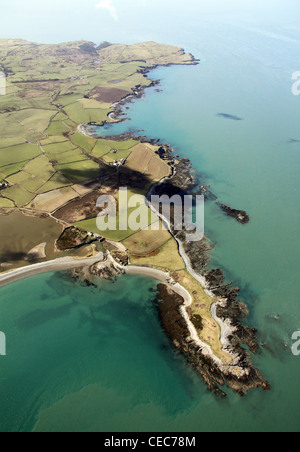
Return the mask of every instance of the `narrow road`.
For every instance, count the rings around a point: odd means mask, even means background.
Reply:
[[[152,186],[149,191],[146,197],[148,207],[161,219],[164,225],[169,232],[176,241],[178,245],[179,253],[183,260],[185,264],[187,270],[193,278],[199,282],[203,288],[205,293],[212,298],[212,303],[210,311],[212,317],[216,322],[219,326],[221,331],[220,335],[220,339],[223,349],[226,349],[230,344],[228,338],[230,336],[233,334],[233,327],[227,324],[220,319],[217,315],[217,306],[218,302],[214,302],[215,297],[213,293],[208,289],[206,279],[202,276],[196,273],[193,269],[189,258],[184,249],[183,242],[173,235],[170,222],[161,214],[155,209],[151,203],[151,197],[157,185],[161,185],[164,181],[170,179],[167,177]]]

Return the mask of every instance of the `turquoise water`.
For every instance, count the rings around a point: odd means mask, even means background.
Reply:
[[[299,278],[300,224],[299,196],[300,192],[300,144],[289,141],[299,139],[300,98],[291,94],[291,76],[297,65],[300,40],[299,32],[293,36],[294,40],[267,38],[262,30],[255,32],[224,25],[221,32],[216,29],[199,31],[197,43],[187,48],[202,60],[200,65],[192,68],[178,67],[157,70],[151,73],[152,78],[161,79],[163,94],[150,89],[143,101],[137,101],[130,107],[128,114],[135,128],[142,131],[149,137],[160,137],[174,146],[176,153],[190,158],[195,169],[201,174],[222,202],[247,211],[251,216],[251,222],[244,227],[224,216],[215,204],[206,203],[205,227],[206,233],[216,245],[212,255],[212,266],[223,267],[229,281],[235,281],[242,289],[241,294],[250,309],[249,323],[259,329],[261,342],[266,343],[266,348],[255,360],[273,386],[272,394],[261,396],[267,414],[260,427],[284,429],[300,427],[298,378],[300,367],[300,360],[292,355],[290,349],[292,333],[300,328],[299,302],[300,282]],[[242,122],[220,118],[219,112],[241,117]],[[243,415],[238,425],[248,428],[253,427],[252,421]],[[131,123],[125,123],[114,126],[106,132],[125,130]],[[280,321],[273,320],[279,315]]]
[[[248,225],[242,226],[224,216],[214,204],[206,203],[206,233],[216,244],[212,257],[212,265],[223,267],[228,280],[237,282],[250,311],[248,322],[259,329],[260,340],[267,345],[253,360],[272,385],[272,392],[253,391],[243,399],[230,392],[227,401],[219,400],[205,390],[205,386],[171,349],[160,328],[153,302],[154,281],[137,278],[122,278],[114,285],[106,284],[99,290],[74,285],[68,279],[56,274],[38,276],[1,289],[0,312],[0,329],[7,334],[8,356],[0,359],[0,430],[13,430],[190,431],[300,431],[300,391],[298,383],[300,359],[293,356],[290,350],[292,333],[300,328],[299,302],[300,282],[299,242],[300,144],[288,141],[300,139],[299,124],[300,98],[291,95],[291,76],[299,67],[300,36],[298,29],[269,30],[257,24],[251,27],[205,22],[199,27],[186,25],[176,40],[202,60],[200,66],[166,68],[153,71],[150,77],[162,79],[162,94],[149,89],[145,98],[131,104],[128,114],[133,121],[116,126],[106,133],[118,133],[130,127],[141,130],[149,137],[158,137],[172,144],[180,155],[189,157],[193,165],[223,202],[248,211],[252,220]],[[218,117],[219,112],[242,117],[243,121],[233,121]],[[156,40],[164,42],[163,33]]]
[[[151,279],[122,276],[116,284],[102,282],[99,288],[88,288],[75,283],[64,274],[49,274],[35,277],[1,289],[1,325],[5,327],[7,339],[7,356],[0,359],[1,374],[0,395],[1,402],[0,431],[57,430],[74,430],[91,429],[112,431],[117,428],[135,430],[136,417],[145,409],[145,418],[140,420],[140,428],[145,428],[153,413],[174,417],[194,405],[193,392],[197,391],[193,375],[186,371],[181,358],[174,355],[165,336],[161,330],[154,302],[155,294],[151,290],[157,286]],[[138,284],[144,288],[140,291],[134,290]]]

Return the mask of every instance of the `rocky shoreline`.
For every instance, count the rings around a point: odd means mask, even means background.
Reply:
[[[234,209],[229,206],[225,205],[226,204],[217,203],[217,204],[221,209],[224,213],[225,213],[230,217],[234,218],[237,221],[242,224],[246,224],[249,223],[250,220],[250,216],[245,211],[241,210]]]
[[[185,231],[175,231],[172,223],[169,228],[179,247],[178,251],[185,261],[189,261],[187,267],[191,266],[190,273],[194,271],[198,275],[202,285],[212,296],[218,298],[219,302],[215,304],[213,317],[226,327],[227,332],[224,350],[232,356],[233,362],[230,366],[222,365],[218,359],[214,359],[202,351],[198,344],[191,339],[188,324],[182,313],[181,309],[185,300],[168,285],[162,284],[158,285],[158,298],[157,305],[162,326],[175,348],[184,355],[188,364],[194,368],[203,378],[209,389],[213,390],[222,396],[227,395],[219,387],[225,384],[241,395],[254,388],[261,387],[266,390],[271,388],[251,362],[251,355],[242,346],[247,345],[253,354],[257,353],[258,349],[256,338],[256,330],[244,325],[241,320],[248,316],[248,310],[245,304],[239,300],[239,287],[233,287],[233,283],[225,284],[225,276],[221,269],[209,270],[210,252],[214,245],[207,238],[198,242],[186,242]],[[177,193],[183,196],[187,193],[191,194],[196,185],[190,161],[173,156],[173,149],[168,145],[162,145],[156,153],[171,166],[171,176],[158,183],[153,185],[150,191],[155,194],[172,196]],[[107,268],[97,276],[114,281],[116,275],[115,268],[112,272]],[[123,258],[122,266],[129,264]]]
[[[266,390],[271,388],[251,362],[251,355],[242,346],[247,345],[252,353],[256,354],[258,350],[256,330],[245,325],[240,321],[248,316],[249,312],[245,304],[238,299],[240,290],[238,287],[233,287],[233,283],[225,284],[225,277],[222,269],[209,270],[210,252],[214,245],[206,238],[199,242],[186,242],[185,231],[175,231],[171,223],[171,233],[183,249],[193,270],[203,279],[203,283],[208,291],[220,300],[215,307],[216,317],[227,325],[231,332],[227,339],[226,351],[235,357],[235,365],[228,369],[222,368],[213,360],[202,353],[193,341],[187,340],[186,330],[187,326],[183,327],[183,320],[179,308],[183,303],[176,294],[170,294],[166,287],[158,286],[158,299],[164,303],[158,303],[162,326],[168,335],[173,344],[186,358],[188,363],[198,371],[202,376],[209,388],[224,396],[224,392],[219,390],[218,385],[227,385],[242,395],[253,388],[261,387]],[[179,159],[173,157],[172,149],[167,145],[159,149],[158,154],[172,166],[172,176],[156,187],[155,194],[172,196],[176,194],[182,195],[191,194],[196,184],[192,171],[192,167],[188,159]],[[242,370],[239,376],[234,375],[237,367]],[[174,302],[173,308],[171,304],[172,298]],[[178,334],[180,328],[182,335]],[[181,321],[177,319],[181,315]]]
[[[158,287],[157,306],[161,323],[164,330],[168,336],[174,347],[176,349],[185,356],[187,363],[197,371],[203,378],[209,390],[213,391],[218,395],[226,398],[226,394],[220,387],[226,385],[241,395],[244,396],[247,391],[260,387],[266,390],[271,388],[264,380],[259,371],[249,364],[248,356],[239,356],[239,366],[244,369],[243,375],[234,375],[234,366],[230,369],[221,368],[208,356],[203,354],[195,342],[191,340],[188,328],[181,312],[181,308],[184,303],[184,299],[168,288],[166,285],[160,284]]]
[[[242,396],[249,390],[261,387],[266,390],[270,388],[264,380],[260,373],[252,366],[249,360],[249,355],[235,354],[233,363],[224,364],[214,356],[211,350],[202,342],[194,337],[196,332],[191,331],[193,328],[191,320],[187,318],[187,301],[191,298],[186,289],[172,281],[168,274],[161,271],[150,268],[130,266],[125,253],[107,252],[100,262],[88,267],[73,269],[72,276],[80,283],[96,287],[99,278],[115,282],[120,274],[137,274],[146,275],[161,282],[157,287],[157,295],[156,304],[161,324],[175,349],[185,357],[187,364],[200,374],[209,389],[223,397],[228,396],[219,386],[226,385]]]
[[[124,111],[124,107],[129,103],[136,99],[141,99],[144,95],[147,88],[155,87],[160,85],[160,80],[150,80],[150,85],[143,85],[139,84],[134,87],[131,93],[126,95],[112,105],[112,111],[108,113],[108,117],[111,121],[106,120],[100,124],[92,123],[88,123],[87,126],[101,126],[119,123],[130,120],[129,119]],[[151,71],[160,67],[170,67],[178,65],[182,65],[182,63],[169,63],[171,64],[158,65],[156,64],[152,66],[142,67],[136,72],[146,77]],[[191,60],[185,64],[192,65],[199,65],[200,60],[195,58],[192,54],[191,56]],[[186,54],[185,53],[184,49],[181,49],[182,54]],[[88,132],[89,136],[94,135]]]
[[[169,230],[177,242],[180,255],[188,260],[191,268],[198,275],[205,289],[210,292],[212,297],[217,297],[220,301],[213,306],[219,323],[225,325],[229,332],[226,338],[226,351],[234,357],[234,363],[230,366],[221,366],[208,356],[203,354],[196,343],[190,340],[187,333],[188,327],[180,309],[184,301],[176,292],[170,293],[170,288],[162,283],[158,287],[158,308],[162,326],[173,344],[185,357],[189,365],[195,368],[202,376],[208,387],[224,397],[225,393],[218,386],[226,384],[241,395],[253,388],[261,387],[266,390],[271,388],[251,362],[251,355],[242,346],[247,345],[253,354],[257,353],[258,347],[255,329],[245,326],[241,320],[248,316],[248,310],[245,304],[238,299],[240,290],[231,283],[226,285],[223,271],[219,269],[212,270],[208,269],[210,254],[213,244],[206,238],[200,242],[186,242],[185,231],[175,231],[172,223]],[[165,194],[169,196],[190,194],[196,196],[195,190],[198,189],[198,194],[203,194],[209,200],[216,201],[217,197],[210,191],[210,187],[206,187],[196,182],[190,160],[173,155],[173,150],[167,143],[159,147],[157,153],[171,168],[171,176],[152,186],[151,193],[161,195]],[[221,210],[244,225],[250,221],[249,215],[241,210],[236,210],[224,204],[218,203]],[[115,104],[116,121],[123,112],[122,108],[132,97],[142,97],[145,87],[139,86],[136,92]],[[131,132],[118,136],[110,136],[106,139],[121,140],[132,138],[145,142],[150,142],[144,137],[138,137]],[[81,132],[89,136],[96,136],[87,128],[81,127]],[[152,139],[151,144],[158,144],[160,140]],[[146,68],[144,74],[154,68]],[[152,82],[152,87],[160,82]]]

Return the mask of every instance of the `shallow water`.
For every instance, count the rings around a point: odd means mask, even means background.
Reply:
[[[102,282],[99,288],[90,288],[75,284],[66,274],[51,273],[30,278],[1,289],[1,329],[4,325],[7,338],[7,356],[0,359],[1,378],[0,393],[1,402],[0,431],[129,431],[226,431],[298,429],[297,407],[293,393],[277,383],[271,393],[255,391],[243,399],[231,392],[228,400],[221,400],[208,393],[198,376],[186,367],[180,356],[174,354],[167,339],[161,329],[154,303],[155,282],[150,279],[130,276],[121,277],[116,284]],[[275,371],[281,376],[285,365],[289,366],[287,360],[276,358],[272,362],[265,356],[258,359],[258,364],[265,363],[267,372]],[[290,389],[294,379],[290,374],[288,383]]]
[[[99,288],[91,288],[74,283],[66,274],[51,274],[36,276],[1,289],[1,328],[5,329],[7,341],[7,356],[0,359],[1,375],[0,396],[1,402],[0,431],[57,430],[91,430],[135,429],[135,416],[145,408],[148,415],[153,410],[167,416],[174,417],[193,406],[194,376],[185,369],[182,359],[174,355],[160,326],[154,302],[156,282],[147,278],[121,277],[116,284],[101,282]],[[144,288],[140,291],[134,290],[137,286]]]

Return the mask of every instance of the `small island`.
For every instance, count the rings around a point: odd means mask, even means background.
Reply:
[[[246,211],[234,209],[224,204],[222,204],[218,203],[218,204],[222,211],[228,215],[228,216],[233,218],[237,221],[242,224],[246,224],[249,223],[250,219],[250,217],[247,213]]]
[[[239,289],[225,284],[222,270],[208,270],[210,243],[208,239],[193,243],[186,241],[186,231],[176,231],[173,224],[163,228],[160,211],[152,212],[147,202],[144,207],[149,213],[149,225],[157,222],[158,229],[133,231],[129,228],[102,232],[97,227],[97,199],[104,195],[113,196],[118,203],[119,188],[126,186],[130,194],[143,196],[147,201],[150,193],[173,195],[193,194],[195,186],[191,163],[174,155],[170,145],[129,134],[105,138],[98,136],[94,126],[124,121],[123,107],[132,99],[141,97],[147,87],[158,84],[147,77],[150,70],[159,66],[199,64],[193,56],[185,53],[183,49],[149,42],[130,46],[106,43],[99,46],[84,41],[54,45],[43,45],[17,40],[0,40],[0,66],[7,78],[7,96],[0,97],[0,116],[4,131],[0,151],[0,178],[2,182],[0,197],[0,221],[6,237],[1,246],[0,285],[41,272],[65,269],[72,269],[72,277],[96,286],[98,278],[115,279],[120,274],[136,274],[147,275],[158,281],[157,294],[157,308],[162,326],[174,347],[184,355],[187,363],[201,375],[209,388],[222,396],[226,395],[222,388],[225,384],[242,395],[252,388],[269,389],[269,385],[251,362],[251,355],[242,345],[247,346],[253,353],[257,352],[256,331],[241,324],[240,319],[247,315],[247,307],[238,300]],[[247,214],[221,205],[222,210],[242,223],[249,222]],[[43,233],[47,229],[47,243]]]

